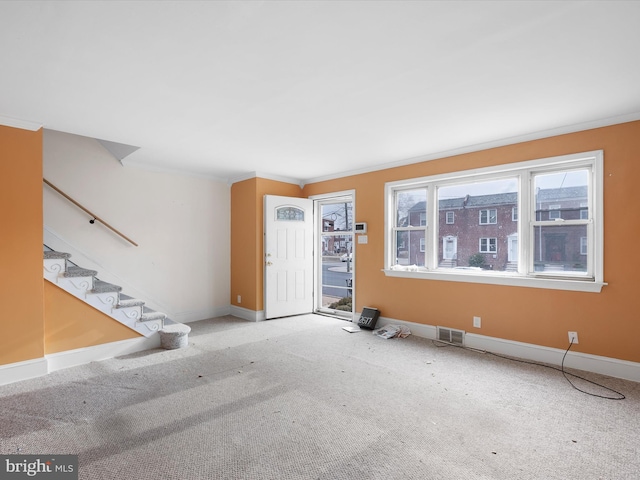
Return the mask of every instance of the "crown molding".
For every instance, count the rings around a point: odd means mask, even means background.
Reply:
[[[634,113],[581,123],[563,126],[555,128],[478,144],[475,144],[402,160],[380,164],[375,166],[306,179],[300,183],[304,185],[341,178],[420,163],[494,148],[572,133],[636,121],[640,120],[640,111]]]
[[[304,184],[301,180],[283,176],[275,175],[267,173],[254,171],[249,173],[243,174],[239,176],[233,177],[229,179],[229,184],[232,185],[232,184],[247,180],[254,178],[258,178],[276,181],[293,184],[303,188]]]
[[[19,119],[14,118],[0,115],[0,125],[15,128],[26,130],[34,131],[38,131],[43,127],[42,123]]]

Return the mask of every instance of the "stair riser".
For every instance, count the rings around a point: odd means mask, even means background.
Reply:
[[[114,308],[118,303],[118,293],[116,292],[94,293],[86,292],[85,301],[92,306],[97,309],[110,316],[112,316],[112,312]]]
[[[117,308],[113,308],[111,312],[111,316],[122,321],[134,320],[136,321],[140,319],[142,315],[142,306],[133,306],[131,307]]]
[[[134,311],[132,316],[128,316],[120,311],[115,310],[110,316],[121,323],[141,334],[141,335],[148,336],[158,331],[163,327],[163,323],[161,320],[157,320],[145,322],[140,321],[137,313]]]
[[[59,276],[55,281],[59,287],[79,298],[83,300],[86,300],[87,291],[93,289],[93,277],[65,277]]]
[[[159,331],[164,326],[164,322],[161,320],[151,320],[153,321],[136,322],[136,326],[130,328],[133,328],[138,332],[146,336],[148,336],[154,333]]]
[[[43,270],[44,278],[54,283],[57,283],[57,279],[65,270],[65,259],[44,259],[44,268]]]

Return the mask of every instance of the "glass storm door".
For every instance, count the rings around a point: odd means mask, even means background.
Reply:
[[[352,319],[353,313],[354,272],[355,252],[353,225],[353,208],[352,195],[316,200],[317,223],[319,232],[318,245],[319,253],[317,260],[318,281],[320,293],[316,299],[316,309],[321,312],[330,313]]]

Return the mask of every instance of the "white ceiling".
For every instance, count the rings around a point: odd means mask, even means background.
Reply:
[[[640,118],[640,2],[444,1],[122,1],[1,1],[0,6],[0,124],[21,121],[51,129],[141,147],[122,162],[158,170],[176,170],[231,180],[257,173],[304,182],[435,157],[445,152],[462,151]]]

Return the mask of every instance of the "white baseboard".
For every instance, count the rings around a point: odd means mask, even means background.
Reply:
[[[229,314],[249,321],[253,321],[255,322],[262,321],[266,320],[264,310],[258,311],[251,310],[240,307],[231,304]]]
[[[0,385],[3,385],[46,375],[48,372],[47,362],[45,358],[36,359],[9,364],[0,366]]]
[[[0,366],[0,385],[12,383],[42,376],[55,371],[115,357],[152,349],[160,347],[160,337],[157,333],[149,337],[142,337],[115,342],[46,355],[42,358]]]
[[[491,352],[559,366],[561,365],[565,350],[525,343],[468,333],[465,333],[465,344],[470,347]],[[640,382],[640,363],[573,351],[570,350],[565,357],[564,367],[592,372],[618,378]]]
[[[403,325],[409,328],[412,334],[422,338],[432,339],[436,339],[436,327],[431,325],[421,324],[399,320],[380,316],[376,325],[376,328],[391,324]],[[356,322],[358,320],[353,320]]]
[[[560,366],[565,350],[480,335],[466,332],[465,337],[465,346],[476,349],[537,362]],[[568,351],[564,364],[567,368],[587,371],[632,381],[640,382],[640,363],[572,351]],[[436,326],[420,324],[384,317],[380,317],[376,326],[379,327],[390,324],[396,324],[403,325],[409,328],[412,334],[423,338],[436,339]]]
[[[48,372],[51,372],[70,367],[86,364],[91,362],[104,360],[118,356],[131,354],[160,347],[160,337],[157,333],[149,337],[142,337],[114,342],[47,355],[44,355],[48,365]]]
[[[231,309],[229,305],[222,307],[216,307],[209,309],[197,311],[185,312],[180,312],[173,315],[175,316],[169,317],[174,321],[182,323],[187,323],[214,318],[231,314]]]

